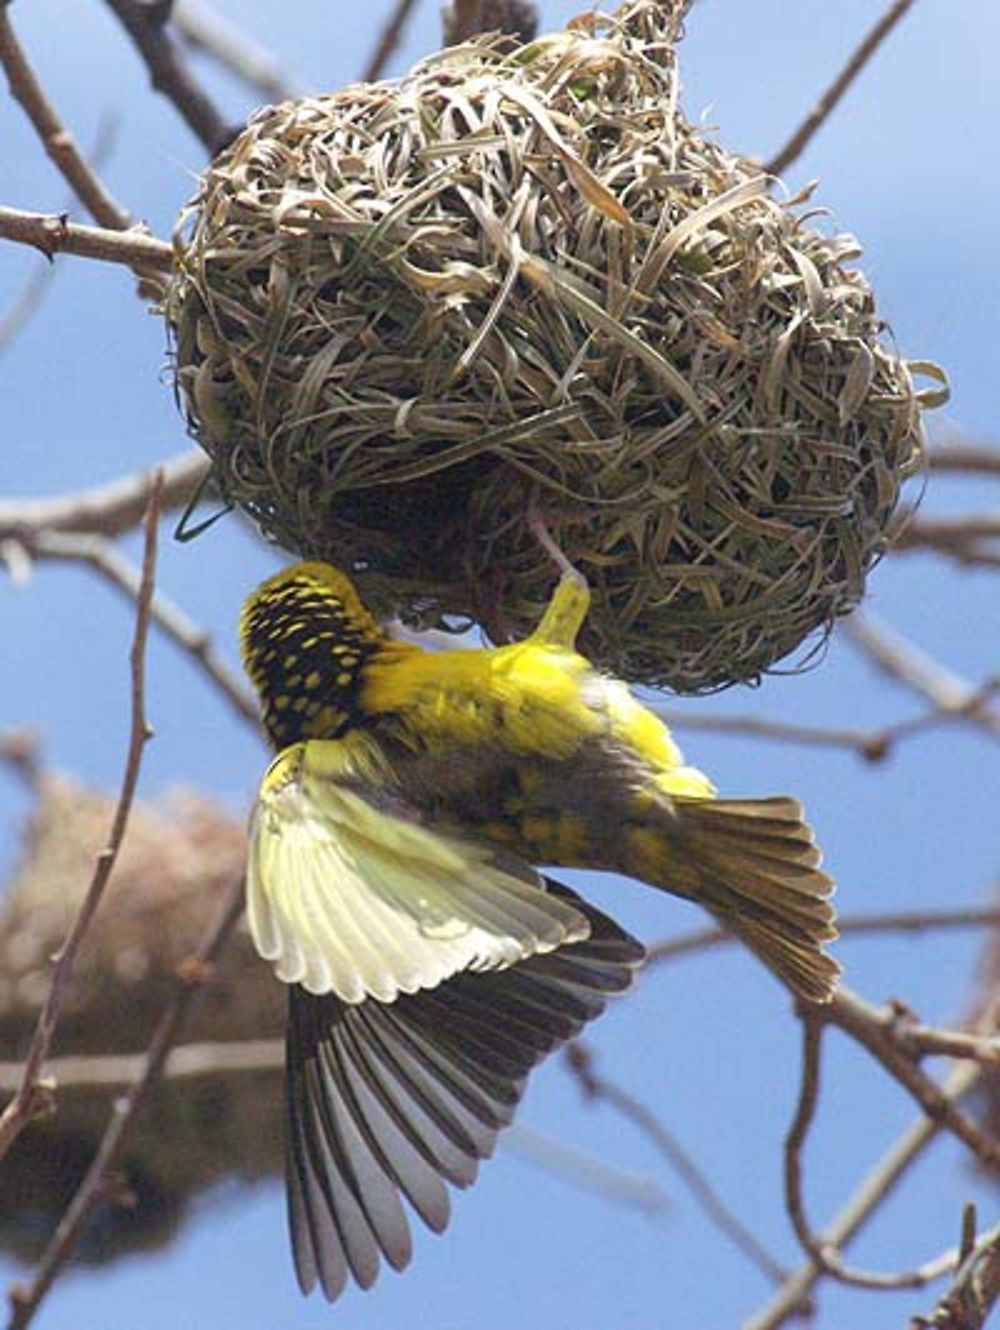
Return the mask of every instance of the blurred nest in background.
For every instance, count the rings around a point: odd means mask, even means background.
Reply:
[[[683,5],[639,0],[616,17],[596,16],[518,49],[488,36],[442,52],[394,83],[358,86],[265,109],[211,165],[178,228],[176,276],[165,306],[176,344],[176,377],[192,430],[212,458],[216,485],[288,550],[350,568],[375,606],[419,627],[466,615],[497,641],[532,629],[550,592],[555,573],[528,526],[533,504],[595,593],[581,646],[601,666],[636,681],[693,693],[755,678],[860,600],[867,572],[883,550],[903,481],[922,465],[921,398],[885,335],[851,237],[821,235],[791,203],[777,201],[758,165],[718,147],[679,113],[675,48]]]
[[[192,954],[245,862],[245,832],[242,822],[194,794],[178,794],[155,806],[136,805],[107,895],[87,935],[61,1015],[52,1056],[77,1058],[81,1074],[58,1085],[55,1116],[30,1124],[0,1165],[0,1246],[23,1259],[37,1259],[86,1171],[123,1085],[120,1077],[101,1069],[124,1054],[144,1052],[160,1015],[177,987],[177,966]],[[101,1263],[127,1251],[151,1249],[171,1239],[196,1196],[228,1179],[249,1180],[280,1172],[282,1156],[281,1065],[266,1070],[188,1077],[162,1082],[132,1126],[121,1162],[119,1196],[101,1207],[79,1253],[82,1260]],[[15,875],[0,910],[0,1041],[6,1060],[24,1057],[51,981],[51,958],[64,940],[110,826],[114,801],[63,777],[45,777]],[[183,1041],[239,1041],[281,1037],[286,995],[267,967],[258,961],[246,930],[237,928],[183,1031]]]

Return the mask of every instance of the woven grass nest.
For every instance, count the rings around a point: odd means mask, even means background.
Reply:
[[[57,1083],[55,1116],[33,1121],[0,1163],[0,1251],[37,1261],[91,1162],[116,1099],[136,1073],[113,1070],[122,1055],[143,1053],[177,985],[177,967],[190,957],[220,909],[220,900],[245,870],[245,824],[196,792],[179,792],[155,803],[136,802],[111,885],[89,931],[64,997],[54,1047]],[[231,1071],[213,1069],[211,1056],[203,1074],[169,1078],[159,1083],[132,1125],[114,1171],[118,1184],[99,1206],[78,1255],[93,1265],[170,1243],[214,1190],[279,1175],[282,1165],[282,1068],[278,1065]],[[68,777],[46,773],[12,880],[0,886],[0,1045],[7,1060],[24,1058],[52,980],[52,957],[67,935],[111,822],[115,800]],[[236,928],[183,1028],[180,1043],[233,1043],[281,1038],[286,1002],[284,987],[257,958],[245,924]]]
[[[643,1],[520,48],[489,36],[443,51],[400,79],[267,107],[211,165],[178,227],[176,275],[165,307],[175,340],[177,380],[192,431],[214,460],[214,483],[287,550],[352,568],[375,606],[419,627],[476,620],[494,641],[525,633],[536,623],[556,576],[528,521],[535,510],[596,593],[582,648],[602,666],[635,681],[694,693],[756,678],[860,600],[867,572],[883,550],[902,484],[922,464],[921,404],[908,364],[892,350],[850,237],[821,234],[794,204],[778,201],[759,167],[710,141],[679,113],[675,48],[683,6]]]

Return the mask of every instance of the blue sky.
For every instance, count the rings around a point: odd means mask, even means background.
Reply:
[[[654,1219],[579,1192],[504,1151],[459,1200],[446,1238],[418,1234],[413,1268],[330,1307],[300,1299],[291,1273],[278,1186],[209,1200],[169,1253],[64,1278],[36,1322],[44,1330],[129,1324],[151,1330],[183,1324],[285,1329],[498,1330],[513,1318],[559,1330],[652,1330],[667,1323],[693,1330],[730,1330],[768,1299],[767,1282],[717,1236],[644,1139],[608,1109],[588,1107],[556,1064],[535,1077],[522,1119],[622,1168],[650,1174],[671,1194],[670,1209]],[[920,0],[788,178],[792,187],[819,177],[819,199],[865,246],[865,268],[904,353],[944,363],[952,377],[954,400],[931,424],[935,435],[995,440],[1000,213],[993,138],[1000,119],[1000,10],[989,0]],[[796,1093],[798,1031],[783,996],[752,961],[729,950],[653,972],[592,1030],[601,1069],[653,1105],[764,1242],[790,1264],[798,1259],[780,1199],[780,1146]],[[842,912],[983,902],[997,867],[997,750],[973,730],[956,725],[913,741],[877,768],[848,755],[695,734],[680,736],[690,757],[731,794],[795,793],[804,798],[839,883]],[[0,493],[45,495],[109,479],[179,452],[186,439],[164,372],[165,342],[160,320],[139,308],[124,272],[61,258],[54,288],[39,314],[0,359],[7,419],[0,459]],[[131,612],[108,590],[75,568],[42,565],[26,590],[0,579],[0,726],[35,724],[51,763],[113,790],[120,775],[128,719],[124,703]],[[879,8],[865,1],[698,0],[681,53],[687,114],[706,117],[729,147],[765,157],[784,140]],[[10,11],[43,79],[81,144],[92,143],[103,114],[121,114],[120,141],[104,175],[122,201],[166,237],[202,163],[201,151],[168,105],[148,92],[145,73],[101,4],[38,0]],[[149,710],[158,734],[143,764],[144,794],[182,783],[214,792],[238,813],[247,805],[266,757],[258,738],[232,720],[188,662],[158,639],[150,651]],[[888,560],[871,579],[870,608],[973,681],[996,670],[999,637],[995,575],[949,570],[924,557]],[[809,1156],[809,1203],[817,1221],[830,1214],[915,1111],[865,1057],[831,1037],[821,1120]],[[225,0],[224,11],[273,48],[306,85],[333,89],[357,76],[388,6]],[[750,711],[795,720],[867,726],[914,713],[918,704],[874,674],[847,644],[836,642],[814,672],[684,705],[693,713]],[[904,996],[931,1022],[953,1018],[968,1004],[978,939],[957,933],[928,940],[847,940],[839,948],[851,985],[873,1000]],[[857,1260],[891,1268],[917,1263],[956,1240],[962,1201],[978,1198],[985,1223],[995,1211],[995,1193],[976,1184],[953,1145],[938,1146],[857,1247]],[[280,560],[228,520],[189,546],[163,541],[160,582],[235,658],[234,625],[242,595]],[[61,209],[66,192],[10,102],[0,98],[1,202],[25,208]],[[700,925],[696,911],[628,884],[588,875],[586,890],[648,940]],[[819,1323],[889,1330],[932,1304],[932,1297],[823,1290]],[[926,511],[996,507],[995,484],[933,481]],[[438,3],[423,0],[393,67],[399,71],[437,43]],[[0,865],[10,864],[25,798],[0,770]],[[35,258],[0,245],[0,309],[14,296]],[[237,86],[207,70],[205,77],[234,119],[252,107]],[[579,6],[545,0],[546,27],[563,23]],[[0,1255],[0,1280],[21,1274]]]

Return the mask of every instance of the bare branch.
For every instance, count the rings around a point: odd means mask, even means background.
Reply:
[[[13,342],[31,318],[40,308],[58,270],[56,266],[50,262],[34,265],[19,294],[0,318],[0,355]],[[109,158],[117,136],[120,120],[115,116],[104,116],[101,121],[94,146],[89,158],[92,169],[97,172]],[[74,192],[66,201],[62,210],[68,214],[75,208],[77,200]],[[155,295],[153,291],[146,291],[140,284],[140,295]]]
[[[813,1232],[806,1216],[802,1188],[802,1152],[817,1109],[820,1086],[820,1051],[823,1026],[814,1007],[802,1013],[803,1035],[802,1075],[798,1104],[785,1142],[784,1165],[786,1206],[796,1235],[805,1252],[822,1272],[847,1285],[869,1289],[888,1290],[923,1287],[956,1268],[960,1254],[953,1248],[914,1270],[898,1272],[880,1272],[851,1267],[844,1264],[837,1249],[827,1244]]]
[[[259,721],[259,710],[254,697],[216,651],[210,634],[196,625],[176,604],[157,592],[152,598],[149,610],[152,621],[192,659],[209,678],[235,712],[256,727]],[[139,594],[140,580],[132,564],[102,537],[41,531],[21,538],[20,543],[31,558],[84,562],[132,600]]]
[[[75,1251],[93,1209],[101,1198],[107,1178],[120,1150],[129,1126],[157,1082],[191,1004],[210,976],[221,949],[243,909],[243,881],[241,877],[234,882],[216,923],[210,928],[197,952],[180,970],[175,996],[164,1012],[151,1039],[142,1076],[116,1104],[103,1139],[89,1168],[41,1260],[29,1287],[12,1290],[10,1330],[25,1330],[60,1271]]]
[[[946,473],[1000,476],[1000,447],[984,445],[947,444],[929,449],[928,458],[932,471]]]
[[[858,1187],[846,1205],[817,1240],[825,1250],[843,1250],[899,1183],[912,1165],[942,1130],[942,1124],[921,1115],[888,1151]],[[798,1315],[823,1271],[823,1266],[811,1258],[788,1278],[769,1305],[746,1323],[744,1330],[776,1330]],[[981,1068],[971,1063],[963,1063],[952,1072],[941,1091],[952,1103],[959,1103],[975,1087],[982,1074]]]
[[[71,223],[64,214],[51,214],[31,212],[0,206],[0,238],[31,246],[50,258],[61,252],[129,267],[142,277],[148,277],[150,273],[168,273],[173,265],[173,250],[169,244],[151,235],[143,224],[123,232]]]
[[[974,686],[938,662],[900,634],[866,614],[856,613],[843,621],[842,630],[868,657],[873,664],[889,677],[922,696],[938,712],[976,724],[992,734],[1000,734],[1000,714],[989,706],[989,699],[997,686],[997,680],[988,680],[985,685]]]
[[[283,1039],[229,1041],[200,1041],[172,1048],[161,1070],[162,1079],[194,1079],[222,1074],[279,1070],[284,1066],[285,1046]],[[70,1055],[46,1060],[44,1071],[60,1088],[115,1087],[134,1085],[145,1072],[147,1053],[125,1054]],[[0,1062],[0,1090],[15,1090],[25,1072],[22,1062]]]
[[[12,95],[20,103],[36,130],[48,155],[86,209],[101,226],[116,230],[127,230],[133,223],[128,211],[113,198],[81,152],[38,81],[13,30],[7,4],[0,6],[0,61],[7,75]]]
[[[904,1023],[899,1030],[899,1037],[916,1056],[930,1055],[972,1059],[984,1065],[1000,1065],[1000,1039],[995,1035],[989,1036],[962,1031],[946,1030],[919,1024]]]
[[[272,53],[250,37],[205,0],[174,0],[171,12],[171,19],[180,37],[190,48],[203,51],[252,89],[258,92],[269,102],[278,102],[299,95],[300,88],[282,69]]]
[[[759,1242],[756,1237],[729,1208],[687,1153],[661,1120],[635,1098],[610,1081],[595,1072],[591,1052],[585,1044],[577,1039],[566,1048],[567,1065],[589,1099],[607,1102],[628,1118],[647,1136],[682,1179],[711,1221],[754,1264],[770,1279],[779,1282],[786,1278],[786,1271]]]
[[[915,0],[894,0],[857,47],[841,71],[821,96],[813,108],[788,140],[763,168],[768,175],[779,176],[797,160],[813,137],[827,120],[849,88],[892,30],[912,6]]]
[[[991,906],[948,909],[890,912],[841,916],[836,923],[841,936],[890,933],[925,933],[943,929],[991,927],[1000,927],[1000,909]],[[720,928],[709,926],[652,945],[647,951],[647,964],[672,960],[687,955],[735,943],[735,937]]]
[[[792,742],[821,747],[846,748],[865,755],[873,752],[878,745],[879,733],[846,728],[800,724],[750,715],[693,715],[680,708],[658,707],[654,708],[658,716],[673,729],[701,732],[729,733],[781,742]]]
[[[92,878],[73,925],[55,963],[51,986],[40,1016],[27,1059],[22,1086],[0,1116],[0,1159],[29,1120],[51,1107],[51,1090],[40,1081],[40,1072],[52,1042],[63,998],[81,942],[97,909],[113,869],[125,834],[138,779],[144,747],[151,734],[145,715],[145,653],[154,587],[161,478],[157,475],[151,481],[145,527],[145,543],[141,581],[137,598],[135,630],[130,656],[131,679],[130,732],[124,774],[106,848],[99,854]]]
[[[892,549],[893,555],[928,551],[951,558],[961,565],[1000,569],[1000,513],[988,512],[979,514],[968,514],[956,517],[916,517],[902,527],[893,540]]]
[[[504,1129],[502,1147],[578,1188],[653,1215],[662,1212],[668,1202],[661,1186],[649,1176],[623,1169],[523,1124],[515,1123]],[[172,1047],[159,1075],[163,1081],[193,1080],[242,1074],[281,1073],[285,1064],[285,1041],[281,1038],[272,1039],[193,1042]],[[45,1075],[54,1081],[59,1091],[87,1088],[114,1090],[133,1085],[143,1077],[148,1055],[138,1054],[79,1054],[50,1059],[45,1065]],[[23,1062],[0,1062],[0,1090],[16,1091],[23,1075]]]
[[[147,67],[153,88],[162,94],[173,104],[188,126],[213,157],[237,135],[242,127],[226,121],[189,70],[166,26],[170,5],[142,3],[138,0],[105,0],[127,32]]]
[[[879,1011],[857,995],[842,987],[830,1002],[818,1011],[818,1018],[841,1029],[868,1050],[893,1078],[910,1093],[926,1114],[962,1142],[987,1168],[1000,1168],[1000,1141],[981,1129],[970,1116],[963,1112],[939,1085],[919,1068],[893,1024],[882,1016]]]
[[[962,1263],[950,1288],[939,1301],[930,1318],[918,1317],[911,1322],[911,1330],[983,1330],[994,1306],[1000,1298],[1000,1225],[983,1236]]]
[[[366,81],[373,81],[381,77],[388,63],[400,42],[405,25],[415,5],[415,0],[396,0],[395,6],[386,19],[378,35],[375,47],[366,64],[362,77]]]
[[[42,532],[83,533],[113,537],[131,530],[141,521],[147,500],[149,484],[148,471],[133,473],[105,485],[54,497],[0,499],[0,540],[21,539]],[[208,456],[193,448],[163,463],[160,467],[163,477],[161,512],[167,512],[187,504],[199,484],[203,483],[211,465]]]

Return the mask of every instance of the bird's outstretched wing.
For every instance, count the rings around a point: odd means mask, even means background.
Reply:
[[[590,936],[492,973],[465,971],[431,990],[401,995],[393,1002],[345,1003],[333,995],[316,996],[297,986],[291,988],[287,1051],[287,1172],[290,1226],[298,1280],[305,1293],[319,1283],[328,1299],[336,1299],[350,1276],[364,1288],[375,1280],[382,1256],[397,1270],[409,1263],[412,1245],[402,1197],[434,1232],[444,1230],[450,1213],[446,1182],[464,1188],[474,1180],[479,1160],[491,1155],[499,1130],[511,1121],[530,1069],[604,1010],[606,995],[626,989],[645,952],[641,944],[570,890],[550,882],[536,892],[586,918]]]
[[[315,995],[332,994],[351,1005],[371,998],[390,1003],[400,994],[432,988],[461,971],[499,969],[588,936],[588,915],[568,900],[543,890],[539,873],[522,860],[457,832],[423,826],[403,805],[378,798],[378,786],[357,778],[348,747],[338,742],[312,741],[285,750],[265,775],[251,825],[247,883],[248,918],[257,949],[284,982],[297,983]]]

